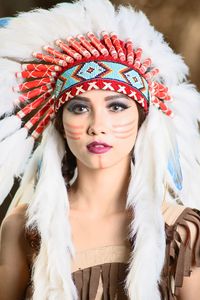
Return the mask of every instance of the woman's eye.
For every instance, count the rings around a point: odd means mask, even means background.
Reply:
[[[83,104],[72,104],[74,105],[70,105],[66,108],[72,113],[77,114],[82,114],[89,111],[89,107]],[[107,107],[113,112],[119,112],[124,110],[128,108],[129,108],[129,106],[123,103],[112,103]]]
[[[122,111],[130,107],[125,104],[121,103],[112,103],[114,104],[110,104],[109,107],[111,110],[112,111],[117,112]]]
[[[87,111],[88,111],[88,107],[84,105],[78,104],[70,106],[68,108],[69,111],[75,114],[81,114]]]

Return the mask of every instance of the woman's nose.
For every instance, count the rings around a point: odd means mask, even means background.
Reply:
[[[89,135],[93,135],[106,134],[106,133],[108,129],[108,125],[106,120],[106,116],[103,115],[103,113],[96,113],[92,118],[88,127],[88,133]]]
[[[105,134],[106,132],[104,129],[96,127],[97,126],[89,126],[88,130],[88,134],[90,135],[94,135]]]

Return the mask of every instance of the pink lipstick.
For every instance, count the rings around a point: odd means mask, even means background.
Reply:
[[[88,148],[89,152],[96,154],[100,154],[104,153],[108,151],[113,147],[103,142],[95,142],[97,141],[93,142],[87,145],[87,150]]]

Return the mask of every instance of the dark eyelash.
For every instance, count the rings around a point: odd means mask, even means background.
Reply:
[[[123,103],[119,102],[114,102],[108,105],[109,108],[113,106],[119,106],[125,109],[128,109],[126,108],[131,107]]]
[[[66,108],[71,112],[75,112],[73,111],[77,108],[84,107],[82,108],[87,108],[87,106],[83,104],[79,103],[75,103],[70,105],[69,103],[69,106]]]
[[[76,113],[75,110],[77,108],[88,108],[88,106],[84,104],[78,103],[74,103],[72,104],[70,106],[70,103],[67,107],[67,109],[71,112]],[[106,107],[111,108],[113,106],[119,106],[123,108],[124,109],[126,109],[130,107],[130,106],[127,105],[123,103],[119,102],[115,102],[111,103]],[[79,114],[78,112],[77,114]]]

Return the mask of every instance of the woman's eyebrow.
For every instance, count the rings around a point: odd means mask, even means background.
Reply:
[[[90,102],[90,99],[86,97],[78,96],[74,96],[70,101],[76,100],[81,101]]]
[[[121,94],[117,95],[107,96],[105,99],[105,101],[108,101],[116,99],[120,99],[125,98],[127,100],[133,101],[131,100],[133,99],[130,99],[127,95]]]
[[[112,100],[125,98],[127,100],[131,100],[129,101],[133,100],[128,97],[128,96],[121,94],[119,95],[113,95],[105,97],[105,101],[110,101]],[[89,102],[91,102],[90,98],[85,97],[81,96],[75,96],[75,97],[71,99],[71,101],[74,100]]]

